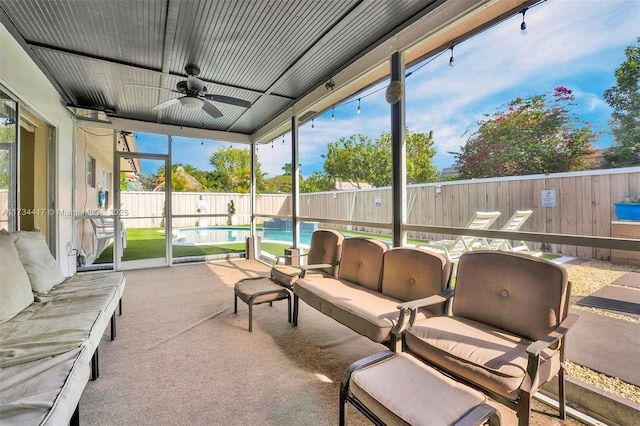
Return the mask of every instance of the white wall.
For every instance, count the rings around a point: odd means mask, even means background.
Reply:
[[[99,186],[91,187],[87,185],[87,154],[96,159],[96,184],[103,184],[103,169],[113,173],[113,155],[108,156],[104,153],[104,149],[99,149],[98,145],[107,146],[110,153],[113,145],[113,131],[106,129],[96,129],[79,126],[76,136],[76,158],[77,156],[75,185],[76,191],[76,209],[80,212],[99,209],[98,198]],[[78,250],[82,248],[88,256],[95,255],[94,238],[94,232],[89,220],[77,220],[75,226],[75,246]],[[113,210],[114,188],[112,188],[109,197],[109,205],[104,206],[104,210]]]
[[[72,200],[73,186],[72,174],[74,157],[73,152],[73,145],[75,129],[75,123],[62,98],[35,64],[10,34],[4,26],[0,24],[0,83],[7,88],[10,92],[18,97],[23,106],[29,109],[51,126],[56,129],[57,143],[56,197],[58,210],[73,210]],[[75,259],[67,256],[66,244],[73,241],[73,217],[57,215],[57,232],[56,251],[58,255],[58,261],[65,275],[69,276],[75,274]]]

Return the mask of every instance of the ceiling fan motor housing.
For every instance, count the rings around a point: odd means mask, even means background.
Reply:
[[[187,75],[196,76],[197,76],[200,74],[200,70],[196,65],[192,64],[187,64],[185,67],[185,71]]]
[[[185,80],[181,81],[179,81],[176,86],[178,91],[182,93],[186,93],[187,89],[187,81]]]

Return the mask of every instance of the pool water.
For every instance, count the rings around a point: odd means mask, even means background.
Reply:
[[[180,245],[200,245],[231,242],[244,242],[246,238],[250,235],[249,229],[245,228],[213,227],[199,227],[197,228],[184,228],[174,229],[173,244]],[[292,243],[292,231],[282,230],[269,230],[257,229],[257,233],[262,239],[262,241],[272,241]],[[312,232],[301,232],[299,241],[303,244],[310,244]]]

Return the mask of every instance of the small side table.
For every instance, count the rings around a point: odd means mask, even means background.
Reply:
[[[441,425],[481,425],[488,421],[490,426],[500,425],[500,415],[497,410],[486,403],[486,397],[479,392],[446,376],[435,369],[407,353],[396,354],[387,350],[355,362],[346,370],[340,389],[339,426],[345,426],[346,402],[350,403],[376,425],[397,424],[408,424],[416,426]]]
[[[287,299],[288,303],[288,322],[291,323],[291,296],[289,291],[283,287],[277,284],[269,278],[265,277],[260,277],[256,278],[248,278],[238,281],[234,286],[234,313],[237,313],[237,300],[239,298],[248,305],[249,311],[249,322],[248,331],[252,332],[253,305],[255,305],[269,302],[271,306],[273,301]]]

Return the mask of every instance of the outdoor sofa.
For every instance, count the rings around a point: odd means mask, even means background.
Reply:
[[[293,325],[297,327],[300,300],[371,340],[391,346],[396,344],[397,331],[404,320],[402,311],[397,308],[399,303],[423,298],[441,293],[447,288],[453,264],[439,254],[416,248],[401,247],[389,249],[387,245],[374,239],[354,237],[345,239],[342,243],[342,255],[339,263],[337,275],[333,277],[307,276],[297,279],[293,285],[294,298]],[[417,314],[417,320],[444,314],[444,304],[420,310]]]
[[[109,324],[111,325],[111,340],[115,338],[115,313],[124,291],[125,278],[122,272],[108,272],[78,275],[66,279],[49,251],[41,232],[18,231],[13,233],[0,232],[0,424],[25,425],[52,425],[79,424],[78,402],[89,378],[94,379],[99,375],[98,347]]]

